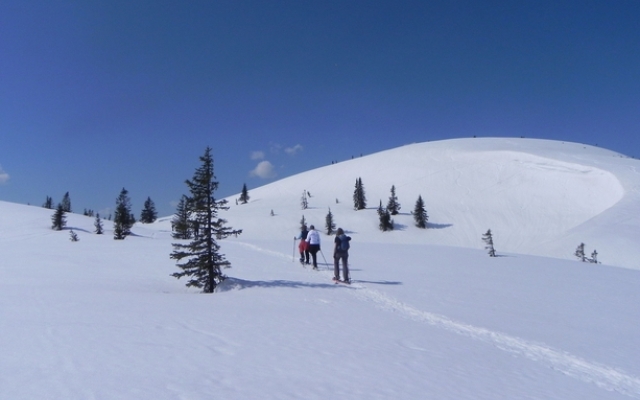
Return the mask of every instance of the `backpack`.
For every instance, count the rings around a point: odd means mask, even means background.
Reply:
[[[340,244],[339,249],[342,251],[348,251],[350,247],[349,241],[352,239],[348,236],[343,234],[344,235],[340,235]]]

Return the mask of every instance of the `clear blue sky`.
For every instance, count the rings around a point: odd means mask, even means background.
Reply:
[[[410,143],[462,137],[500,136],[542,138],[594,144],[640,158],[640,0],[590,1],[248,1],[112,1],[4,0],[0,4],[0,200],[41,205],[49,195],[57,204],[69,190],[74,211],[112,209],[122,186],[129,190],[136,216],[149,195],[162,215],[171,215],[175,209],[171,203],[187,192],[183,181],[191,177],[207,144],[212,147],[220,197],[238,193],[245,182],[250,189],[308,169]]]

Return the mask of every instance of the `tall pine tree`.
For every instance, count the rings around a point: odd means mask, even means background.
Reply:
[[[61,203],[59,203],[52,217],[52,229],[55,230],[62,230],[66,225],[66,219],[64,207]]]
[[[584,250],[585,245],[584,243],[580,243],[580,244],[576,249],[575,253],[574,254],[580,261],[585,262],[587,261],[587,258],[585,252],[585,248]]]
[[[493,241],[493,236],[490,229],[484,234],[483,233],[482,239],[485,243],[486,244],[485,249],[488,250],[488,254],[492,257],[496,257],[496,254]]]
[[[416,226],[423,229],[427,228],[428,217],[422,197],[419,195],[414,208],[413,215]]]
[[[96,234],[103,234],[103,226],[101,218],[99,213],[97,213],[96,216],[94,224]]]
[[[364,187],[362,183],[362,179],[357,177],[356,181],[355,188],[353,196],[354,204],[354,210],[361,210],[366,208],[366,197]]]
[[[116,207],[114,215],[114,239],[119,240],[125,239],[131,232],[131,228],[136,221],[131,212],[131,204],[128,191],[123,187],[116,201]]]
[[[140,221],[142,223],[153,223],[157,218],[157,213],[154,202],[148,197],[144,204],[144,206],[141,212]]]
[[[204,293],[213,293],[216,287],[225,277],[221,271],[221,267],[227,267],[231,265],[219,251],[220,247],[216,240],[223,239],[231,235],[239,235],[243,230],[235,230],[224,225],[228,222],[218,217],[218,211],[228,209],[226,200],[215,200],[214,193],[219,184],[215,179],[213,160],[210,147],[207,147],[205,153],[200,159],[202,165],[196,170],[192,179],[186,181],[190,194],[188,203],[190,217],[196,223],[198,231],[194,240],[187,244],[179,243],[173,243],[174,250],[169,257],[178,261],[177,265],[182,271],[171,274],[178,279],[185,276],[190,278],[186,285],[202,288]]]
[[[387,209],[391,215],[396,215],[398,214],[401,207],[399,203],[398,204],[398,199],[396,195],[395,187],[396,186],[392,185],[391,190],[391,194],[388,201],[387,208]]]
[[[325,219],[325,226],[327,235],[332,235],[335,231],[336,227],[332,212],[331,211],[329,207],[329,209]]]
[[[64,211],[68,213],[72,212],[71,205],[70,197],[69,192],[66,192],[61,202],[62,207]]]
[[[377,211],[379,218],[379,226],[380,230],[385,231],[389,231],[394,229],[394,223],[388,210],[382,207],[382,203],[380,199],[379,207]]]
[[[53,209],[53,201],[51,197],[47,196],[46,195],[46,199],[44,204],[43,205],[44,208],[49,209]]]
[[[244,204],[248,203],[248,202],[250,198],[246,184],[246,182],[243,186],[239,200],[240,200],[240,203]]]

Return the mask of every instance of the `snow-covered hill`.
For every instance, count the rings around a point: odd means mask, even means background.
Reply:
[[[489,228],[493,231],[497,251],[572,259],[575,250],[582,241],[589,253],[597,248],[601,262],[640,270],[640,212],[640,161],[604,149],[580,144],[530,139],[484,139],[476,138],[413,144],[302,173],[250,191],[251,203],[236,207],[234,199],[230,199],[231,209],[227,215],[232,224],[245,230],[243,237],[289,239],[295,234],[301,217],[323,229],[329,207],[338,225],[352,232],[361,242],[432,244],[480,249],[484,247],[481,237]],[[386,206],[393,184],[402,207],[400,215],[394,217],[396,231],[384,233],[378,230],[377,208],[380,202]],[[423,197],[429,217],[429,230],[415,228],[411,212],[419,195]],[[362,178],[368,201],[368,210],[354,212],[352,200],[356,178]],[[304,190],[310,191],[309,210],[301,210],[301,198]]]
[[[94,235],[93,219],[70,213],[66,231],[50,230],[52,210],[0,202],[0,399],[425,399],[640,399],[640,324],[640,268],[638,264],[638,161],[605,150],[577,144],[521,139],[466,139],[410,145],[299,174],[250,191],[251,201],[222,213],[231,227],[244,229],[242,236],[221,241],[222,251],[233,266],[215,295],[202,295],[169,275],[176,270],[171,254],[170,216],[150,225],[136,225],[126,241],[114,241],[111,223],[104,221],[105,235]],[[294,261],[297,229],[301,217],[321,228],[328,209],[353,238],[350,258],[354,283],[350,286],[331,283],[331,237],[323,235],[320,271],[313,271]],[[394,232],[379,232],[375,209],[381,199],[385,205],[394,184],[402,207]],[[425,199],[430,219],[429,230],[414,228],[410,213],[419,194]],[[579,242],[598,250],[603,264],[586,264],[571,258]],[[351,199],[357,177],[363,178],[370,209],[354,212]],[[488,257],[479,238],[491,227],[500,257]],[[311,192],[310,209],[300,210],[302,190]],[[69,241],[70,228],[79,235],[80,242]]]

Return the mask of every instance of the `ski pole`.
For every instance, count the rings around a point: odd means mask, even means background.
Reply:
[[[294,236],[293,243],[292,260],[293,263],[295,260],[295,243],[296,239]]]
[[[327,268],[327,270],[329,270],[329,266],[323,253],[321,249],[320,252],[322,256],[324,261]]]

